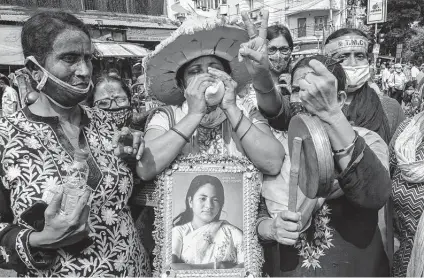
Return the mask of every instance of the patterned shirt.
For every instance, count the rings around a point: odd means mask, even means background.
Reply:
[[[395,277],[405,277],[410,258],[417,226],[421,215],[424,211],[424,183],[409,183],[404,180],[401,175],[401,172],[397,165],[397,159],[394,150],[394,145],[400,133],[404,130],[411,120],[411,118],[403,122],[399,127],[392,140],[390,148],[390,161],[392,176],[392,193],[394,205],[394,211],[396,223],[395,230],[397,232],[400,246],[394,257],[393,273]],[[424,142],[421,142],[416,151],[416,160],[424,160]]]
[[[137,233],[127,203],[133,188],[132,174],[126,163],[114,155],[111,142],[115,127],[109,117],[101,110],[82,107],[83,112],[79,140],[80,147],[91,152],[87,161],[89,167],[88,185],[92,190],[89,223],[90,231],[88,240],[68,247],[52,250],[31,248],[28,243],[29,234],[35,230],[41,231],[44,227],[38,223],[36,217],[24,217],[26,212],[42,199],[43,192],[48,188],[57,186],[62,183],[67,170],[73,160],[75,150],[65,135],[57,117],[41,117],[34,114],[26,107],[12,116],[0,119],[0,157],[2,165],[0,169],[0,268],[14,268],[20,275],[33,276],[126,276],[145,276],[150,274],[148,259]]]

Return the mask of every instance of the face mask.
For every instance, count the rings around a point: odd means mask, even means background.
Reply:
[[[56,105],[62,108],[69,109],[75,106],[79,103],[83,101],[87,96],[89,91],[93,85],[91,79],[89,84],[86,89],[81,89],[73,86],[61,80],[42,67],[33,56],[28,56],[25,62],[26,65],[30,60],[43,72],[43,76],[39,82],[38,80],[37,90],[41,92],[51,101]],[[60,92],[46,92],[42,91],[45,86],[48,79],[61,89]]]
[[[280,74],[287,69],[289,63],[290,57],[290,55],[281,54],[278,50],[276,53],[268,56],[270,64],[270,69],[274,72],[278,74]]]
[[[401,72],[401,69],[396,69],[396,72],[399,73]]]
[[[117,127],[119,129],[121,129],[128,126],[132,123],[133,114],[132,109],[131,107],[126,107],[124,108],[105,110],[104,111],[110,115],[114,123]]]
[[[368,65],[365,65],[361,66],[357,66],[353,67],[349,66],[343,66],[343,68],[346,74],[348,87],[347,88],[347,92],[350,93],[355,91],[362,87],[369,79],[370,77],[370,72],[369,67]]]

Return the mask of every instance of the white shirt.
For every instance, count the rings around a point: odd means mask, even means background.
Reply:
[[[419,70],[416,66],[413,66],[411,69],[411,76],[415,81],[417,77],[417,75],[418,75],[420,71]]]

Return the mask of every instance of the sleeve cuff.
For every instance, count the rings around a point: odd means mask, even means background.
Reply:
[[[342,186],[347,183],[346,182],[348,178],[349,174],[353,172],[362,159],[364,155],[364,151],[366,146],[365,140],[360,136],[359,136],[355,144],[351,159],[346,169],[341,173],[339,175],[337,179],[338,180],[340,185]]]
[[[55,257],[55,251],[50,250],[46,250],[35,248],[30,248],[28,240],[29,240],[29,235],[34,231],[30,229],[23,229],[17,234],[16,241],[16,251],[19,257],[29,270],[34,270],[45,269],[51,266],[54,261]]]

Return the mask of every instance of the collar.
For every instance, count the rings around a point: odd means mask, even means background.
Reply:
[[[32,112],[31,111],[28,106],[25,106],[22,110],[26,117],[30,120],[36,122],[41,122],[52,125],[53,126],[59,125],[59,117],[57,116],[41,116],[37,115]],[[86,109],[90,109],[86,107],[79,105],[81,109],[82,115],[80,124],[82,128],[88,126],[91,121]]]

